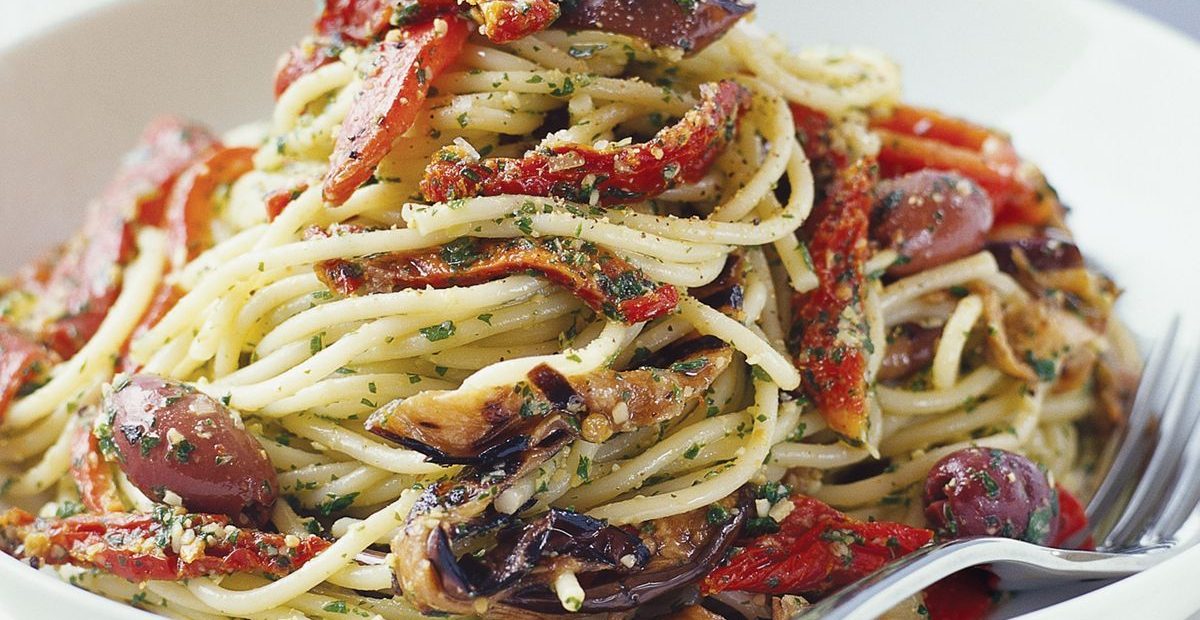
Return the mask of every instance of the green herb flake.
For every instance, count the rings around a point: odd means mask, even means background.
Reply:
[[[590,458],[586,456],[581,456],[577,468],[576,472],[579,478],[585,481],[590,480]]]
[[[347,613],[347,606],[344,601],[336,600],[325,604],[322,609],[327,612],[343,614]]]
[[[451,321],[448,320],[433,326],[422,328],[419,331],[429,342],[435,342],[447,339],[454,335],[456,331],[456,325]]]
[[[731,516],[728,510],[721,506],[717,505],[713,505],[708,508],[706,515],[707,522],[712,525],[716,525],[727,522]]]
[[[358,492],[354,492],[344,495],[329,495],[330,499],[317,505],[316,508],[319,513],[324,516],[328,516],[341,511],[351,506],[359,494]]]
[[[66,518],[86,512],[86,508],[80,503],[69,500],[64,500],[58,504],[55,513],[56,517],[61,518]]]

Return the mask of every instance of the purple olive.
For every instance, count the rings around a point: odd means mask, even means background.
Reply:
[[[925,484],[924,501],[926,518],[942,539],[978,536],[997,536],[1018,539],[1045,545],[1056,533],[1059,508],[1057,495],[1044,470],[1024,456],[999,449],[967,448],[944,457],[930,471]]]
[[[107,421],[97,432],[133,485],[155,501],[172,503],[175,497],[190,511],[226,515],[241,525],[262,525],[267,522],[276,499],[278,486],[275,471],[264,450],[221,402],[184,384],[148,374],[139,374],[115,383],[112,391],[104,395],[103,410]]]
[[[980,251],[984,247],[985,237],[993,222],[992,204],[986,193],[972,181],[956,173],[924,170],[880,182],[876,189],[876,202],[872,220],[871,235],[877,242],[898,252],[903,260],[889,268],[888,273],[894,276],[910,275]]]
[[[1013,256],[1016,252],[1020,251],[1033,269],[1044,271],[1074,268],[1079,268],[1085,264],[1078,246],[1064,236],[1048,229],[1037,236],[1024,238],[989,241],[986,247],[995,257],[1001,270],[1010,274],[1016,274],[1016,268]]]
[[[942,332],[941,328],[929,328],[906,322],[893,328],[888,338],[886,351],[876,377],[880,381],[888,381],[902,379],[921,369],[925,368],[931,363]]]
[[[577,0],[564,4],[563,14],[556,23],[557,27],[566,29],[595,30],[638,37],[656,46],[678,47],[689,55],[697,53],[718,39],[742,17],[754,8],[753,3],[740,0],[696,0],[686,3],[679,0]]]

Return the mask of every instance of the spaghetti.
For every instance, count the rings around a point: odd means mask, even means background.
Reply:
[[[1111,312],[1116,288],[1084,265],[1067,234],[1053,191],[1000,133],[900,103],[899,71],[870,50],[789,50],[744,17],[752,7],[728,0],[628,2],[330,0],[312,35],[282,59],[271,121],[231,132],[227,144],[182,120],[160,121],[96,206],[86,233],[21,273],[4,293],[0,341],[0,473],[3,501],[28,508],[0,516],[0,549],[50,565],[75,585],[171,617],[414,617],[433,612],[484,617],[667,612],[771,616],[771,607],[818,596],[929,540],[927,474],[979,446],[1041,463],[1056,494],[1087,494],[1102,438],[1118,423],[1138,361]],[[851,560],[813,582],[781,582],[774,547],[816,565],[840,552]],[[804,531],[845,532],[843,546],[797,547]],[[201,486],[248,510],[197,510]],[[872,536],[899,537],[903,546],[875,545]]]

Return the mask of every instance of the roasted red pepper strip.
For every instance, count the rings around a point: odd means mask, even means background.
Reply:
[[[133,251],[132,227],[135,223],[154,226],[163,225],[165,202],[178,176],[197,158],[218,144],[216,138],[200,126],[172,117],[163,117],[151,123],[142,135],[140,144],[98,202],[92,206],[82,233],[73,241],[59,261],[44,287],[44,302],[64,308],[65,312],[45,330],[44,339],[64,359],[71,357],[92,337],[115,301],[120,289],[120,268],[131,258]]]
[[[288,186],[270,192],[264,197],[264,201],[267,212],[268,220],[273,222],[286,208],[290,204],[309,188],[308,182],[304,181],[297,181]]]
[[[392,3],[394,7],[390,19],[392,24],[396,26],[405,26],[425,21],[439,15],[443,15],[460,9],[459,0],[397,0]]]
[[[376,166],[391,148],[393,141],[413,124],[427,96],[430,83],[457,58],[469,33],[469,28],[464,20],[454,16],[402,29],[401,40],[381,42],[375,49],[376,57],[372,68],[341,127],[331,160],[331,167],[324,181],[323,194],[326,201],[339,206],[364,182],[370,178]]]
[[[459,0],[326,0],[325,7],[314,28],[319,36],[336,37],[360,44],[378,40],[392,27],[401,27],[419,23],[460,9]],[[508,43],[546,29],[560,16],[558,0],[464,0],[463,7],[470,4],[478,9],[477,16],[484,22],[481,31],[491,40],[498,43]]]
[[[139,322],[131,333],[122,350],[122,354],[117,364],[117,371],[124,373],[134,373],[142,368],[128,354],[129,345],[154,327],[166,314],[184,296],[184,291],[175,285],[162,282],[158,288],[154,297],[142,316]]]
[[[464,237],[446,245],[407,252],[379,254],[359,259],[341,259],[323,262],[316,266],[317,274],[330,289],[343,295],[385,293],[414,288],[464,286],[474,285],[529,271],[537,272],[570,290],[593,309],[630,324],[650,320],[670,313],[679,301],[676,288],[650,280],[638,269],[610,252],[588,242],[562,237],[499,239],[479,239]]]
[[[28,334],[0,319],[0,422],[2,422],[10,404],[21,392],[44,375],[56,363],[56,356],[44,346]]]
[[[923,594],[923,601],[931,620],[981,620],[987,616],[993,604],[993,591],[990,585],[991,576],[986,570],[975,568],[955,573],[928,587]]]
[[[317,34],[326,37],[337,37],[361,44],[376,40],[389,29],[392,15],[392,3],[388,0],[326,0],[324,8],[313,28]]]
[[[177,515],[164,507],[152,514],[132,514],[82,515],[61,519],[38,519],[17,508],[0,515],[0,550],[20,559],[35,560],[41,564],[58,565],[69,564],[86,568],[97,568],[134,582],[153,580],[176,581],[204,576],[250,573],[281,577],[301,567],[331,544],[316,535],[300,538],[290,547],[284,535],[232,527],[225,516],[198,514]],[[193,533],[197,542],[184,545],[178,554],[172,550],[172,529],[176,524]]]
[[[167,204],[165,225],[167,229],[171,268],[177,270],[212,246],[212,224],[215,213],[212,201],[215,190],[221,185],[231,183],[254,167],[253,160],[255,149],[247,147],[219,147],[193,164],[181,174],[174,186]]]
[[[739,591],[772,594],[820,595],[852,582],[878,569],[889,561],[907,554],[928,543],[934,535],[931,531],[896,523],[857,521],[812,498],[797,495],[791,499],[795,507],[779,525],[780,531],[752,539],[739,551],[733,553],[726,564],[713,570],[700,585],[703,595],[724,591]]]
[[[793,102],[790,106],[798,136],[814,173],[816,184],[819,188],[824,188],[837,170],[847,167],[850,163],[846,153],[835,147],[832,132],[835,124],[824,112]]]
[[[997,141],[996,147],[1004,152],[1004,158],[1010,167],[1019,163],[1007,140],[994,131],[975,123],[949,116],[935,110],[904,105],[898,105],[889,117],[875,121],[873,126],[917,137],[927,138],[950,145],[982,153],[986,144],[991,140]]]
[[[166,201],[176,180],[183,171],[200,156],[221,145],[218,138],[204,127],[177,117],[165,116],[153,120],[143,132],[138,146],[125,160],[125,164],[115,181],[109,185],[101,200],[106,206],[115,206],[124,216],[132,215],[138,223],[154,226],[162,225]]]
[[[872,206],[875,175],[873,162],[864,160],[838,172],[822,204],[814,211],[809,249],[819,284],[816,290],[796,295],[792,341],[804,382],[804,389],[831,428],[851,441],[864,441],[867,428],[867,385],[866,370],[870,344],[863,308],[864,267],[868,252],[867,237],[869,213]]]
[[[331,63],[337,60],[344,47],[336,41],[323,39],[317,39],[304,42],[292,48],[281,57],[277,65],[274,84],[274,93],[276,98],[282,95],[290,85],[300,78],[327,64]]]
[[[890,117],[872,123],[882,140],[879,161],[883,175],[889,178],[924,169],[951,170],[969,177],[986,190],[992,200],[999,221],[1044,224],[1058,212],[1060,207],[1050,191],[1040,192],[1039,188],[1017,176],[1021,162],[1011,142],[1006,136],[977,124],[950,117],[934,110],[899,105]]]
[[[91,512],[100,514],[124,511],[125,507],[117,490],[111,466],[101,455],[96,437],[92,434],[91,421],[85,418],[85,422],[75,429],[70,446],[70,455],[71,459],[70,472],[78,490],[82,504]]]
[[[1076,535],[1087,530],[1089,525],[1085,510],[1081,502],[1068,491],[1060,485],[1056,485],[1059,503],[1058,526],[1054,538],[1050,541],[1048,546],[1059,548],[1094,549],[1094,541],[1090,535],[1075,544]]]
[[[530,152],[520,159],[498,158],[475,161],[458,147],[447,147],[437,154],[426,170],[420,188],[427,201],[439,202],[468,197],[513,194],[563,198],[587,204],[596,191],[601,205],[624,204],[654,197],[679,184],[694,182],[704,175],[735,134],[740,112],[749,107],[750,94],[735,81],[700,86],[702,102],[678,123],[662,130],[649,142],[622,147],[611,147],[600,150],[578,144],[562,144]]]
[[[476,6],[483,21],[482,31],[488,39],[497,43],[509,43],[544,30],[550,26],[561,15],[558,0],[466,0],[471,4]]]

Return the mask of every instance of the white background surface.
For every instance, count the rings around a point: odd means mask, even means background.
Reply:
[[[1103,248],[1100,261],[1111,265],[1131,291],[1123,306],[1127,317],[1146,333],[1155,333],[1168,316],[1185,305],[1199,306],[1195,276],[1200,264],[1190,246],[1178,243],[1184,228],[1190,241],[1200,229],[1198,192],[1181,192],[1180,178],[1194,184],[1200,168],[1196,149],[1179,146],[1200,144],[1200,64],[1178,65],[1139,61],[1136,50],[1120,45],[1127,31],[1119,22],[1084,15],[1075,1],[1008,0],[1039,16],[1033,27],[1005,30],[1004,21],[1011,11],[992,4],[973,4],[974,19],[987,26],[982,32],[947,22],[940,38],[896,42],[893,23],[882,20],[850,29],[831,23],[833,31],[852,32],[856,38],[833,43],[895,42],[887,50],[909,65],[907,89],[913,100],[967,114],[1012,129],[1022,151],[1041,161],[1068,201],[1081,211],[1073,221],[1085,248]],[[1075,617],[1105,609],[1103,616],[1177,618],[1200,606],[1200,588],[1194,586],[1200,555],[1192,553],[1156,570],[1083,598],[1046,616]],[[90,7],[113,0],[0,0],[0,45]],[[245,108],[247,113],[268,110],[270,58],[251,68],[228,64],[219,52],[194,58],[231,74],[263,73],[262,92],[223,93],[217,84],[197,90],[193,102],[201,109],[222,95],[262,104]],[[118,150],[131,142],[144,118],[122,118],[110,109],[120,97],[101,92],[94,99],[99,109],[89,118],[63,119],[75,123],[112,123],[112,132],[126,137],[105,147]],[[761,0],[765,25],[788,24],[801,34],[823,32],[819,24],[795,23],[794,0]],[[1003,51],[987,72],[953,72],[959,55],[979,50]],[[50,72],[117,62],[111,58],[36,57]],[[80,182],[79,193],[91,193],[116,160],[101,151],[78,174],[97,181],[90,187]],[[42,244],[65,233],[43,233],[17,237],[5,231],[0,262],[9,260],[12,243]],[[313,3],[293,0],[301,13],[295,21],[268,36],[288,40],[299,36]],[[0,71],[0,115],[19,113],[19,95]],[[1196,54],[1167,31],[1148,31],[1165,49]],[[860,9],[872,3],[856,0],[804,0],[819,8],[840,4]],[[1176,12],[1195,19],[1200,0],[1174,0]],[[171,3],[181,16],[207,2]],[[154,75],[144,75],[139,93],[154,93]],[[160,110],[190,112],[167,97]],[[247,119],[231,117],[211,119],[221,125]],[[1181,102],[1191,102],[1190,114],[1178,114]],[[152,49],[154,32],[143,33],[150,39],[142,49]],[[1072,129],[1081,125],[1094,128],[1085,134]],[[1061,116],[1046,115],[1046,109],[1061,110]],[[70,213],[54,208],[59,217],[70,218]],[[0,185],[0,200],[9,188]],[[0,184],[14,182],[0,175]]]

